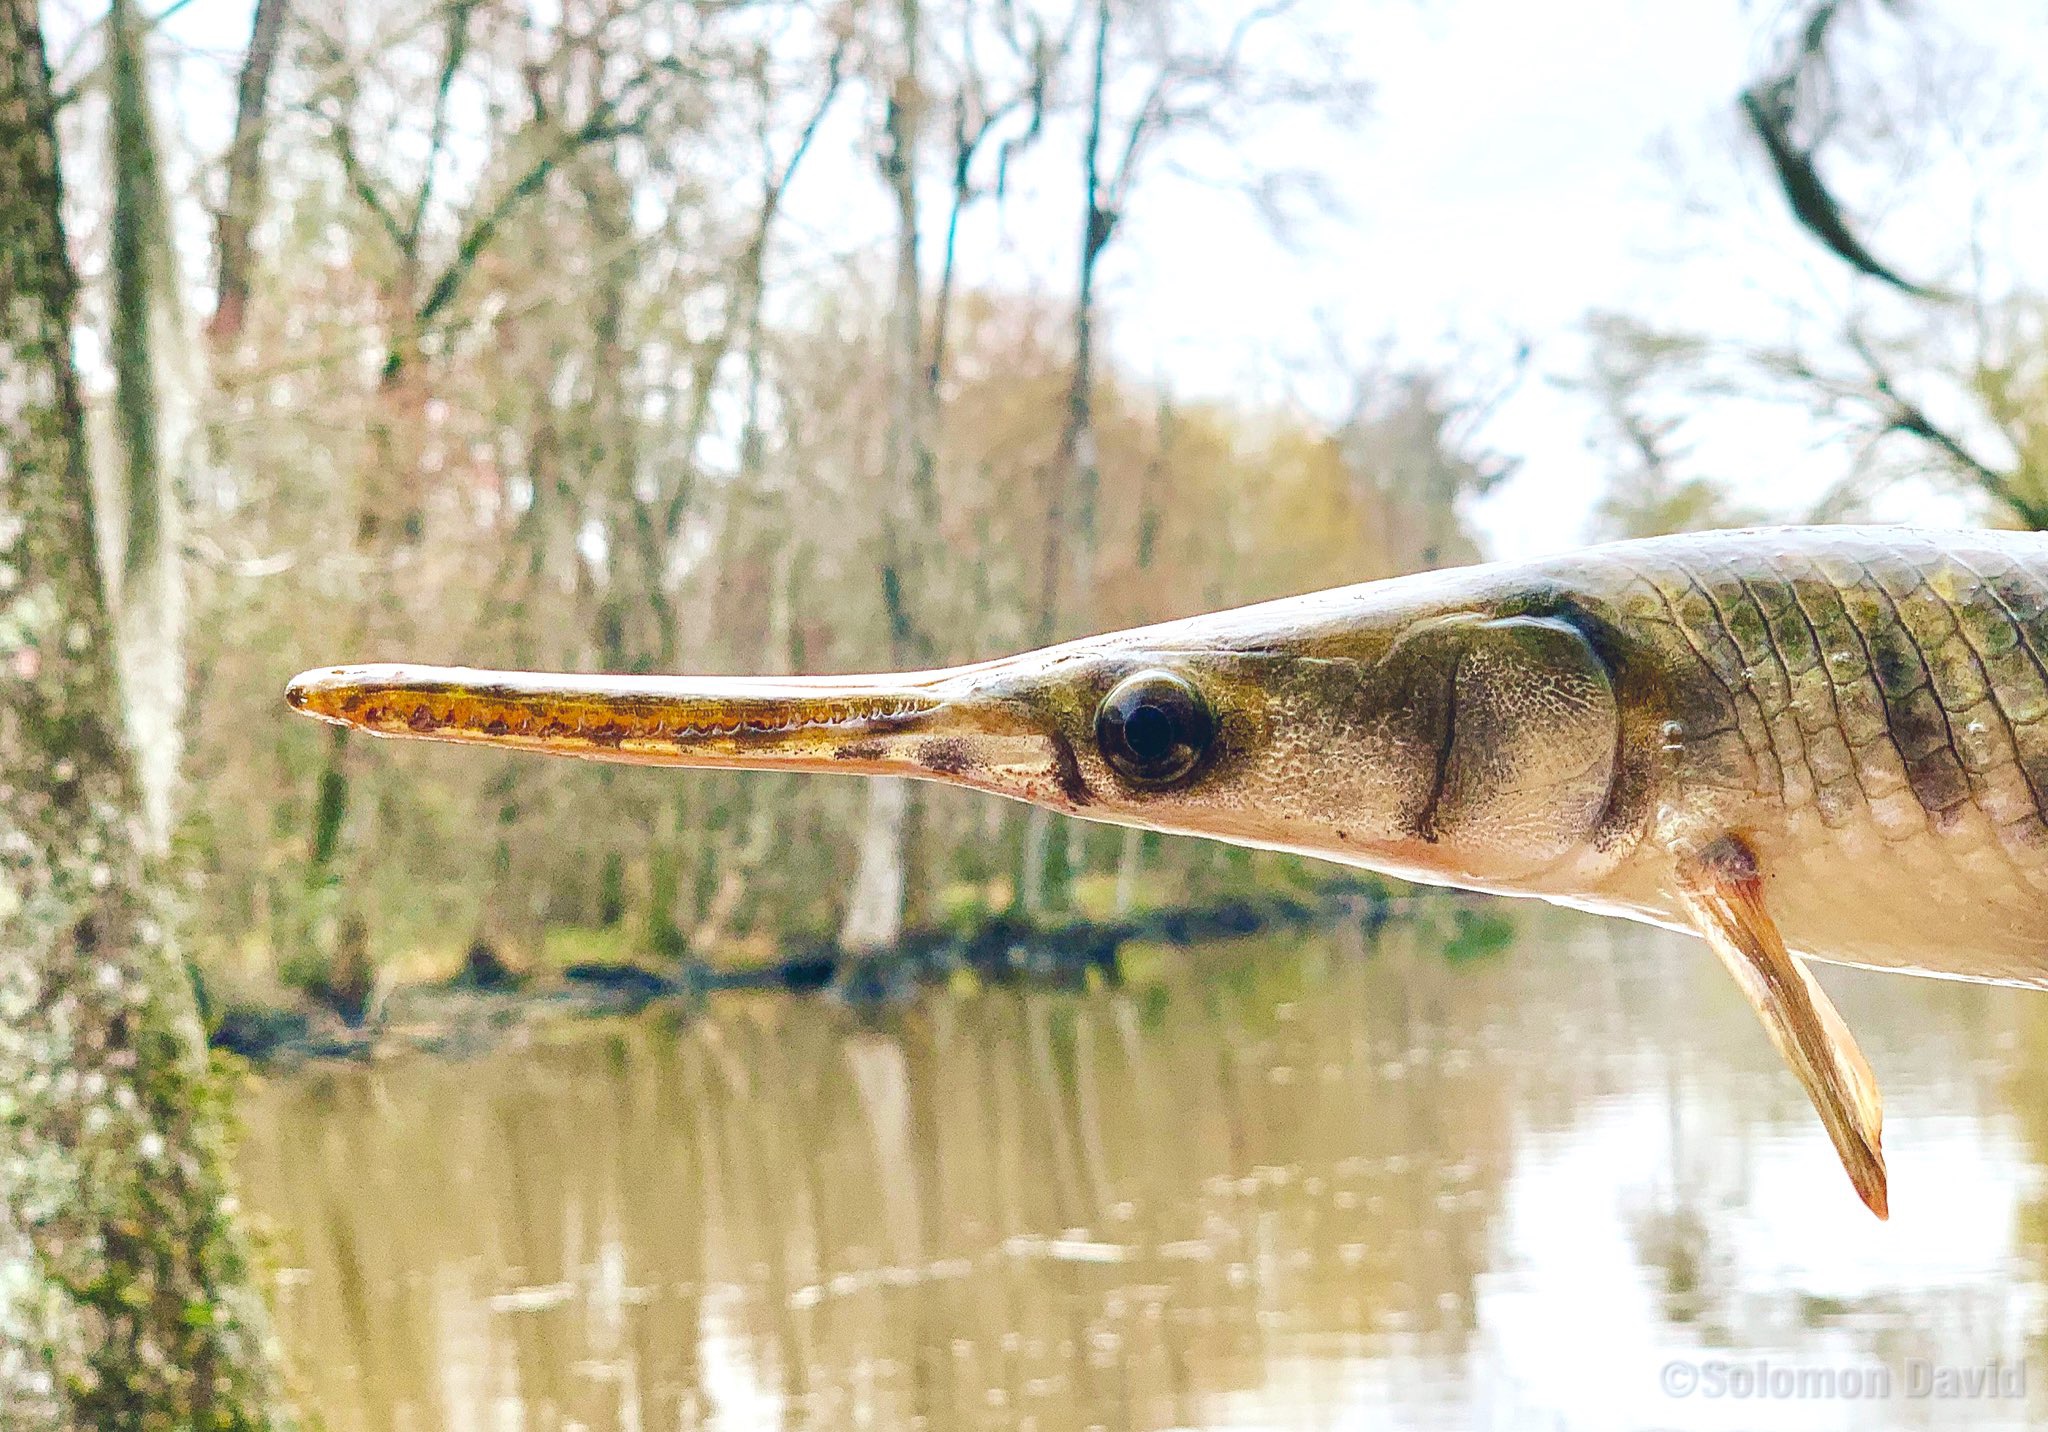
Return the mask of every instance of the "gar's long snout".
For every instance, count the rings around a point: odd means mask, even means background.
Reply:
[[[948,708],[930,676],[817,679],[629,677],[602,675],[546,675],[449,667],[369,665],[325,669],[302,674],[289,684],[285,698],[294,708],[321,719],[377,734],[509,747],[600,759],[683,766],[768,766],[868,771],[900,766],[906,741]]]
[[[293,708],[322,720],[379,735],[503,747],[607,761],[670,766],[779,769],[922,777],[972,785],[1024,799],[1044,798],[1054,762],[1050,735],[1028,704],[1006,696],[1000,675],[985,666],[876,676],[769,678],[563,675],[404,665],[358,665],[307,671],[288,684],[285,698]]]

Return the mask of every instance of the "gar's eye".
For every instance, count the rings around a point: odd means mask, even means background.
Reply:
[[[1098,747],[1109,764],[1126,779],[1140,786],[1159,787],[1178,781],[1196,767],[1215,735],[1213,718],[1197,691],[1185,680],[1169,672],[1154,670],[1133,674],[1111,689],[1096,712],[1095,731]]]

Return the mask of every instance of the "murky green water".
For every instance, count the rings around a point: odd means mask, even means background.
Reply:
[[[734,1000],[686,1024],[652,1018],[456,1064],[416,1058],[270,1080],[249,1101],[244,1189],[277,1243],[281,1327],[304,1398],[333,1429],[1026,1428],[1710,1428],[2021,1427],[2048,1408],[2048,1186],[2048,995],[1824,971],[1886,1090],[1894,1217],[1882,1226],[1861,1211],[1802,1095],[1703,946],[1650,931],[1544,911],[1504,956],[1455,964],[1399,929],[1370,950],[1357,931],[1234,943],[1164,958],[1134,987],[1085,993],[934,993],[914,1007],[871,1018],[821,1000]]]

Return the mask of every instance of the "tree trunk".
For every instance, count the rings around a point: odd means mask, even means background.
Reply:
[[[1114,912],[1120,918],[1129,915],[1136,905],[1139,881],[1142,877],[1144,849],[1144,832],[1134,827],[1126,827],[1122,833],[1114,898]]]
[[[1055,816],[1035,804],[1024,813],[1023,833],[1019,848],[1017,886],[1013,903],[1025,914],[1035,917],[1048,913],[1056,899],[1064,894],[1063,888],[1055,889],[1048,878]]]
[[[148,855],[166,854],[175,817],[186,692],[186,588],[182,562],[185,474],[199,442],[197,345],[186,328],[143,51],[148,25],[131,0],[114,0],[108,19],[110,49],[110,170],[114,189],[111,230],[112,360],[115,373],[113,465],[119,470],[101,489],[113,495],[101,549],[115,625],[115,646],[129,749],[132,754]]]
[[[1086,129],[1082,153],[1084,200],[1073,324],[1074,356],[1065,399],[1060,441],[1049,478],[1050,496],[1042,567],[1038,639],[1041,645],[1055,640],[1063,622],[1084,619],[1093,600],[1100,476],[1093,398],[1097,269],[1119,220],[1102,175],[1109,36],[1113,20],[1108,0],[1097,0]],[[1019,867],[1019,906],[1031,914],[1066,908],[1070,903],[1069,883],[1078,870],[1075,860],[1053,860],[1054,818],[1035,807],[1027,823]]]
[[[216,301],[209,332],[217,343],[225,344],[241,335],[251,286],[252,234],[261,208],[262,180],[261,145],[266,124],[268,87],[282,38],[287,0],[256,0],[249,45],[239,79],[235,124],[227,162],[227,187],[216,225]]]
[[[889,947],[900,939],[906,887],[906,833],[908,824],[909,782],[898,777],[873,781],[861,836],[861,856],[840,932],[840,944],[849,951],[867,951]]]
[[[918,81],[919,0],[900,0],[902,64],[888,101],[886,152],[882,167],[892,195],[897,219],[896,276],[890,343],[890,413],[884,486],[881,578],[889,623],[892,664],[900,668],[914,664],[916,644],[910,609],[919,574],[914,554],[922,547],[920,525],[932,520],[930,449],[925,429],[923,292],[918,258],[917,137],[923,100]],[[871,781],[857,869],[840,933],[840,945],[849,950],[871,950],[895,944],[903,923],[912,792],[900,777]]]
[[[96,556],[91,488],[70,339],[75,284],[64,247],[49,74],[32,0],[0,0],[0,772],[0,859],[8,867],[0,892],[0,1267],[0,1404],[9,1427],[262,1427],[278,1420],[261,1307],[252,1297],[224,1183],[219,1093],[209,1077],[189,985],[147,878],[136,783],[122,734],[111,623]]]

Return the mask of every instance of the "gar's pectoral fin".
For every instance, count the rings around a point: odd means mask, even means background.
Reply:
[[[1808,1092],[1860,1197],[1881,1220],[1888,1217],[1887,1181],[1881,1146],[1882,1099],[1869,1067],[1836,1009],[1798,957],[1789,951],[1764,905],[1761,872],[1752,849],[1732,834],[1680,862],[1679,893],[1695,926],[1719,955],[1756,1010],[1772,1040]]]

